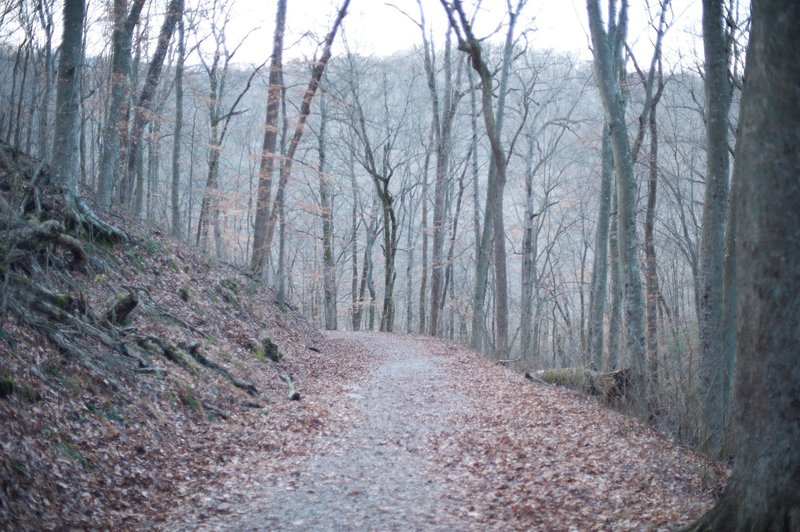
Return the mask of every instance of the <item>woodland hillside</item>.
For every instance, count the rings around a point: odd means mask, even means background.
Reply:
[[[24,262],[5,249],[4,275],[24,274],[36,288],[22,294],[15,275],[5,282],[0,356],[2,441],[0,521],[4,528],[137,527],[149,522],[174,504],[176,497],[201,490],[206,494],[216,483],[208,468],[223,462],[232,450],[290,452],[299,440],[311,438],[326,426],[325,406],[312,401],[290,401],[286,378],[293,382],[301,398],[310,385],[316,392],[338,383],[337,375],[357,373],[364,363],[357,358],[331,358],[329,343],[291,307],[278,305],[272,290],[261,288],[239,270],[204,256],[191,246],[175,241],[147,222],[112,215],[109,220],[125,230],[131,239],[125,246],[90,240],[79,242],[86,254],[81,263],[51,240],[25,250]],[[34,161],[3,146],[2,180],[4,200],[29,187],[30,173],[38,168]],[[129,295],[137,302],[127,315],[109,319],[107,311]],[[45,217],[62,217],[64,205],[50,197],[41,197]]]
[[[274,0],[242,17],[244,0],[8,0],[0,3],[0,253],[3,289],[0,328],[3,429],[3,513],[20,521],[58,523],[61,513],[78,527],[139,518],[125,507],[131,482],[161,470],[159,460],[191,460],[187,445],[201,445],[203,431],[262,417],[290,430],[271,432],[265,441],[322,430],[327,404],[283,401],[309,389],[343,386],[358,374],[379,376],[397,353],[383,350],[379,335],[363,346],[370,356],[341,357],[348,347],[331,348],[320,330],[417,334],[459,343],[542,386],[567,383],[604,400],[673,440],[732,466],[730,481],[697,529],[797,529],[800,514],[797,346],[800,342],[800,206],[798,115],[800,7],[790,0],[586,1],[578,17],[589,53],[537,40],[538,12],[533,1],[404,0],[386,5],[344,0],[336,4]],[[388,9],[384,38],[397,48],[379,55],[360,45],[363,22],[379,9]],[[82,499],[100,500],[100,489],[121,490],[109,506],[84,509]],[[45,491],[67,489],[71,506],[51,509]],[[84,474],[93,492],[61,479]],[[268,11],[269,27],[254,25]]]

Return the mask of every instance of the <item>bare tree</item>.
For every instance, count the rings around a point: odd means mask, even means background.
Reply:
[[[724,0],[703,0],[703,38],[705,58],[705,98],[706,154],[705,197],[699,259],[699,274],[698,315],[701,358],[699,388],[703,396],[704,431],[704,445],[713,456],[721,452],[726,416],[725,381],[731,378],[727,373],[723,353],[723,271],[724,265],[726,212],[728,208],[729,153],[728,136],[728,120],[733,88],[728,76],[728,40],[725,29]]]
[[[127,91],[132,59],[131,53],[133,32],[138,22],[145,0],[134,0],[128,12],[126,8],[128,0],[115,0],[112,11],[114,28],[112,34],[111,78],[111,92],[106,112],[106,121],[103,137],[103,150],[100,165],[96,201],[101,205],[107,206],[111,204],[111,193],[115,175],[119,168],[120,146],[120,122],[122,105]]]
[[[255,272],[261,272],[268,259],[264,245],[270,212],[270,206],[278,133],[277,126],[281,92],[283,84],[282,64],[283,44],[286,20],[286,0],[279,0],[277,4],[275,25],[268,83],[267,103],[262,152],[260,162],[256,206],[256,217],[254,225],[254,236],[253,251],[251,257],[251,269]]]
[[[120,230],[100,220],[82,200],[78,186],[79,178],[79,130],[80,84],[83,49],[83,26],[86,10],[85,0],[65,0],[63,11],[63,28],[61,48],[59,59],[52,159],[56,164],[52,164],[52,171],[49,177],[49,183],[61,190],[71,217],[80,225],[84,226],[91,231],[113,239],[126,240],[127,236]]]
[[[623,0],[621,8],[617,14],[614,0],[609,3],[609,15],[608,28],[603,25],[598,0],[587,0],[587,8],[594,55],[594,66],[598,85],[610,133],[614,164],[617,181],[617,226],[621,272],[623,288],[625,347],[627,358],[631,365],[633,385],[641,397],[646,393],[646,370],[644,317],[645,309],[642,293],[642,283],[637,254],[637,237],[635,207],[637,186],[633,170],[633,162],[644,137],[644,132],[650,107],[652,82],[655,72],[652,62],[648,76],[644,109],[640,117],[639,132],[631,148],[625,117],[624,96],[619,77],[624,70],[621,66],[620,51],[627,28],[627,1]],[[658,50],[664,31],[664,14],[667,2],[662,3],[662,11],[656,43]]]
[[[314,62],[307,88],[301,101],[300,110],[286,156],[282,160],[279,182],[273,203],[269,211],[269,216],[263,215],[258,219],[253,244],[253,252],[254,262],[250,265],[254,271],[263,273],[264,266],[271,249],[275,226],[279,218],[280,206],[284,201],[286,186],[291,176],[294,157],[302,138],[306,122],[311,110],[311,105],[320,83],[321,78],[332,54],[332,45],[338,30],[347,12],[350,0],[345,0],[338,11],[331,29],[324,39],[321,57]],[[259,198],[264,198],[268,205],[269,196],[265,191],[261,191],[262,187],[271,186],[271,180],[259,180]]]
[[[142,212],[144,195],[144,188],[142,166],[142,141],[145,127],[151,119],[150,112],[155,91],[160,81],[164,61],[178,20],[183,16],[184,0],[170,0],[159,34],[157,45],[148,67],[146,78],[134,110],[134,117],[129,139],[127,169],[124,185],[125,198],[131,202],[132,211],[139,216]]]
[[[515,7],[507,0],[507,7],[509,20],[504,49],[497,110],[496,116],[493,103],[493,75],[483,57],[481,45],[472,30],[472,25],[465,13],[461,1],[456,0],[451,4],[444,0],[440,0],[447,14],[451,26],[457,35],[459,49],[468,53],[473,69],[478,73],[481,89],[484,123],[491,147],[492,159],[492,166],[495,170],[494,179],[489,178],[486,213],[491,213],[491,222],[494,238],[493,250],[495,271],[495,318],[496,336],[494,357],[500,359],[505,359],[508,353],[509,339],[508,316],[508,290],[503,203],[503,190],[505,185],[508,158],[513,148],[506,152],[502,145],[501,136],[505,96],[507,92],[507,82],[512,56],[515,24],[527,0],[519,0]],[[488,238],[483,238],[479,247],[488,246]],[[484,223],[484,236],[487,235],[488,216]],[[483,282],[482,275],[476,275],[476,282]],[[484,302],[475,300],[475,310]]]
[[[172,158],[172,174],[170,195],[172,236],[180,238],[182,233],[181,226],[179,199],[180,177],[180,160],[183,126],[183,110],[184,93],[183,82],[186,53],[184,18],[182,16],[178,23],[177,58],[175,72],[175,122]]]
[[[254,78],[266,63],[256,66],[251,72],[245,84],[229,106],[225,107],[225,98],[228,87],[231,63],[235,55],[250,34],[245,35],[233,49],[227,47],[226,31],[230,16],[229,12],[223,12],[221,23],[212,25],[212,37],[216,46],[210,64],[200,53],[200,59],[209,81],[209,90],[207,102],[210,135],[208,142],[208,152],[207,159],[208,171],[196,236],[195,244],[209,250],[209,231],[212,224],[214,229],[214,240],[216,256],[221,259],[223,252],[223,247],[220,220],[220,194],[219,171],[222,149],[232,118],[242,113],[238,108],[242,100],[251,87]]]
[[[319,166],[318,164],[320,204],[320,215],[322,223],[323,267],[324,321],[326,330],[337,330],[336,287],[336,278],[333,235],[334,230],[333,223],[333,200],[331,188],[331,176],[327,174],[325,165],[326,159],[325,141],[327,132],[328,110],[324,92],[320,93],[320,128],[318,138]]]

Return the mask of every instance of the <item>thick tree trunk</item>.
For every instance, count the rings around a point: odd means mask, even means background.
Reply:
[[[185,46],[185,34],[183,18],[178,21],[178,54],[175,73],[175,105],[176,109],[172,159],[171,204],[171,215],[172,235],[176,238],[180,238],[182,233],[181,226],[179,200],[181,139],[183,128],[183,76],[186,51]]]
[[[69,216],[79,225],[83,226],[98,235],[114,240],[127,240],[127,235],[118,229],[98,219],[81,198],[78,185],[80,168],[79,152],[80,102],[80,84],[83,53],[83,26],[86,9],[85,0],[64,0],[64,25],[58,71],[56,107],[51,172],[47,183],[61,190],[65,201]]]
[[[724,382],[728,378],[723,358],[723,282],[726,212],[728,208],[729,149],[728,144],[728,118],[732,94],[732,86],[728,78],[728,48],[725,27],[725,0],[703,0],[703,37],[705,56],[706,185],[700,250],[700,287],[699,298],[700,376],[698,387],[701,393],[704,423],[703,444],[709,453],[716,456],[720,453],[726,424]]]
[[[590,298],[589,337],[590,363],[597,372],[603,368],[604,324],[604,310],[606,297],[608,269],[609,226],[613,177],[613,158],[611,149],[610,136],[607,124],[604,124],[602,135],[601,162],[601,186],[598,211],[598,216],[595,234],[595,245],[593,263]]]
[[[52,171],[49,182],[61,190],[70,209],[76,212],[80,198],[78,187],[79,161],[79,95],[80,87],[83,25],[86,7],[85,0],[65,0],[63,11],[63,34],[58,69],[56,107],[54,130],[54,141],[52,151]]]
[[[752,5],[752,31],[747,58],[738,134],[734,175],[736,209],[736,267],[738,283],[737,351],[732,416],[734,443],[733,471],[725,491],[714,508],[693,527],[699,530],[800,530],[800,455],[797,451],[800,440],[800,366],[797,349],[800,344],[800,208],[800,150],[800,107],[797,103],[797,88],[800,83],[800,4],[792,0],[755,0]]]

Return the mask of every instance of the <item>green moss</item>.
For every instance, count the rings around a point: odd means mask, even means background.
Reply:
[[[80,463],[84,470],[88,469],[91,465],[89,459],[83,455],[75,445],[64,437],[62,437],[56,446],[61,453],[72,460]]]
[[[224,288],[231,291],[233,294],[238,295],[240,290],[240,288],[238,284],[235,280],[230,278],[220,280],[220,285]]]
[[[21,476],[27,478],[29,475],[28,471],[24,464],[12,458],[8,458],[8,463],[12,470]]]
[[[141,256],[137,253],[133,251],[128,251],[126,254],[131,263],[139,270],[143,269],[144,263]]]
[[[68,309],[71,305],[72,301],[72,297],[67,293],[63,294],[54,294],[54,302],[59,308],[64,309]]]
[[[9,396],[13,394],[16,387],[15,382],[11,376],[7,375],[0,378],[0,398],[4,398]]]
[[[30,402],[36,402],[42,399],[41,394],[35,389],[25,384],[19,384],[15,390],[19,395],[25,399]]]
[[[147,239],[144,244],[146,250],[148,254],[153,255],[159,252],[161,249],[159,242],[153,239]]]
[[[111,421],[120,426],[124,425],[124,421],[120,413],[118,405],[113,404],[106,408],[102,412],[102,417]]]
[[[182,300],[186,302],[190,300],[191,296],[191,292],[190,288],[187,284],[183,284],[180,289],[179,291],[179,295]]]
[[[588,371],[584,368],[562,368],[560,369],[547,369],[541,376],[542,380],[548,383],[568,387],[579,387],[583,385],[588,375]]]
[[[266,357],[264,348],[260,345],[256,345],[254,349],[255,354],[257,359],[261,362],[266,362]]]
[[[181,398],[185,405],[186,405],[195,413],[201,413],[203,409],[201,404],[199,400],[195,395],[191,389],[187,388],[183,389],[183,394]]]

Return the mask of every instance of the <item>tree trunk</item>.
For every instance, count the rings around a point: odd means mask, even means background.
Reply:
[[[289,143],[288,151],[283,159],[275,198],[266,221],[263,238],[254,238],[254,257],[257,253],[256,247],[260,248],[259,255],[263,264],[263,258],[269,256],[280,209],[279,205],[285,199],[285,190],[291,175],[295,154],[298,148],[304,132],[306,122],[311,110],[311,105],[320,83],[323,73],[332,54],[332,47],[335,36],[347,12],[350,0],[345,0],[338,11],[331,30],[325,37],[322,55],[319,60],[314,63],[308,85],[301,101],[299,112],[293,135]]]
[[[427,329],[426,303],[428,273],[428,249],[429,245],[428,226],[428,197],[429,193],[428,176],[431,153],[431,148],[433,137],[433,125],[430,131],[428,142],[425,154],[423,174],[422,191],[421,226],[420,231],[422,235],[422,254],[421,275],[418,306],[419,310],[419,321],[418,334],[424,334]]]
[[[358,331],[360,327],[360,307],[361,301],[359,296],[358,251],[357,247],[358,239],[358,217],[359,197],[355,174],[354,155],[351,149],[348,164],[351,181],[352,200],[351,217],[351,305],[351,323],[353,331]]]
[[[492,228],[491,219],[488,211],[484,211],[484,217],[483,224],[481,224],[477,155],[478,138],[477,127],[478,108],[473,74],[471,69],[468,73],[470,88],[472,148],[476,155],[473,159],[473,221],[475,236],[475,276],[473,290],[473,296],[472,333],[470,345],[475,351],[483,351],[485,335],[485,299],[488,279],[489,259],[488,241],[491,237]],[[487,181],[487,191],[492,188],[494,179],[494,167],[490,166]]]
[[[602,24],[598,0],[587,0],[591,36],[594,49],[594,67],[610,133],[617,184],[618,210],[617,214],[619,251],[623,289],[623,308],[626,357],[631,366],[633,394],[637,397],[646,397],[645,338],[644,322],[645,308],[642,293],[642,283],[637,254],[636,194],[637,188],[633,168],[633,160],[625,118],[622,93],[614,66],[614,57],[611,39]],[[627,3],[623,2],[619,26],[624,27],[626,20]]]
[[[185,34],[183,18],[178,21],[178,54],[175,73],[175,104],[176,108],[172,160],[171,203],[171,221],[173,237],[180,238],[182,233],[181,228],[179,201],[181,140],[183,128],[183,76],[186,51],[185,46]]]
[[[331,176],[325,173],[325,140],[327,120],[327,105],[323,93],[320,98],[320,107],[321,121],[318,141],[319,161],[318,167],[320,199],[320,212],[322,223],[323,264],[324,319],[326,330],[337,330],[336,293],[336,278],[333,235],[333,203],[330,184]]]
[[[275,26],[268,84],[267,105],[263,140],[259,171],[259,182],[257,191],[256,216],[254,231],[253,248],[251,258],[251,271],[263,274],[268,259],[264,244],[266,239],[267,225],[270,214],[271,191],[274,173],[274,164],[277,145],[278,131],[278,117],[280,105],[280,98],[283,83],[282,69],[283,40],[285,31],[286,15],[286,0],[279,0],[277,5]]]
[[[135,179],[135,194],[133,198],[132,212],[139,216],[142,211],[143,203],[142,160],[142,140],[145,127],[150,120],[150,109],[156,88],[160,80],[164,61],[170,42],[179,18],[183,17],[184,0],[170,0],[159,35],[157,47],[150,62],[144,84],[134,111],[134,119],[129,142],[127,176],[128,197],[130,197],[134,187],[134,177]]]
[[[701,393],[704,423],[702,444],[711,455],[718,456],[721,450],[725,424],[723,380],[727,379],[723,354],[723,278],[725,243],[725,228],[728,197],[729,161],[728,144],[728,117],[732,95],[732,86],[728,78],[728,48],[725,27],[725,0],[703,0],[703,37],[705,56],[706,185],[700,250],[700,290],[699,297],[700,377],[698,386]]]
[[[81,69],[83,24],[86,10],[85,0],[65,0],[63,11],[63,30],[58,69],[55,122],[54,127],[54,141],[52,151],[52,171],[49,182],[61,190],[70,209],[76,211],[80,196],[78,188],[79,158],[78,133],[79,121],[79,98]]]
[[[111,205],[111,194],[114,178],[119,168],[120,150],[120,126],[121,112],[131,70],[131,59],[132,40],[134,29],[137,24],[144,4],[144,0],[134,0],[129,12],[126,17],[125,11],[127,0],[115,0],[113,8],[114,20],[114,28],[112,33],[111,84],[111,91],[106,112],[106,122],[103,135],[103,151],[101,157],[96,200],[100,205],[107,206]]]
[[[613,182],[613,160],[608,125],[604,124],[602,135],[601,162],[601,184],[595,240],[590,299],[589,337],[590,363],[597,372],[603,368],[604,324],[604,311],[607,287],[608,267],[609,229],[612,186]]]
[[[444,276],[446,265],[444,261],[444,243],[446,231],[445,208],[445,194],[450,185],[449,176],[452,126],[459,98],[453,91],[450,45],[450,32],[448,32],[444,52],[444,67],[445,81],[443,89],[444,98],[440,109],[438,93],[435,80],[435,72],[433,68],[433,54],[428,44],[427,39],[423,38],[425,53],[425,65],[432,102],[434,136],[436,147],[436,176],[434,188],[433,237],[429,334],[435,337],[440,331],[440,322],[442,309]]]
[[[734,169],[736,226],[736,267],[738,283],[737,306],[737,341],[732,423],[735,436],[733,470],[725,490],[714,508],[692,528],[699,530],[800,530],[800,425],[798,421],[800,381],[797,347],[800,343],[800,200],[800,150],[800,108],[797,104],[797,88],[800,83],[800,4],[792,0],[759,0],[752,3],[752,31],[747,57]]]
[[[47,161],[49,156],[49,146],[47,140],[49,130],[48,125],[50,104],[52,88],[53,60],[52,41],[54,29],[53,14],[54,5],[49,5],[45,2],[37,2],[36,9],[39,16],[42,27],[45,33],[45,44],[43,52],[43,84],[44,88],[39,106],[38,137],[37,145],[38,149],[38,155],[41,160]]]
[[[492,103],[494,97],[492,89],[493,76],[484,60],[480,43],[473,34],[471,25],[464,12],[461,2],[456,0],[451,7],[446,2],[442,2],[449,16],[451,28],[462,28],[458,33],[459,48],[469,53],[473,69],[478,73],[481,83],[482,109],[485,127],[490,142],[495,179],[490,181],[487,199],[487,213],[491,213],[494,239],[493,244],[495,275],[495,317],[496,337],[494,358],[499,359],[507,358],[509,343],[508,314],[508,287],[506,261],[503,197],[508,159],[501,142],[503,119],[509,72],[512,60],[514,28],[519,14],[526,0],[519,0],[514,10],[508,3],[510,19],[506,34],[496,115]],[[488,243],[481,241],[481,248]]]
[[[653,390],[658,381],[658,313],[660,299],[660,292],[657,268],[657,262],[654,233],[659,169],[658,152],[657,106],[663,92],[664,84],[659,61],[658,88],[657,93],[653,98],[649,115],[650,153],[649,158],[648,189],[644,233],[645,251],[646,311],[646,346],[649,380]]]
[[[533,286],[535,257],[534,252],[534,221],[536,217],[534,210],[533,185],[533,152],[534,142],[532,137],[528,135],[527,142],[525,182],[525,208],[523,222],[522,258],[521,281],[520,312],[520,342],[521,357],[526,360],[530,359],[532,332]]]

